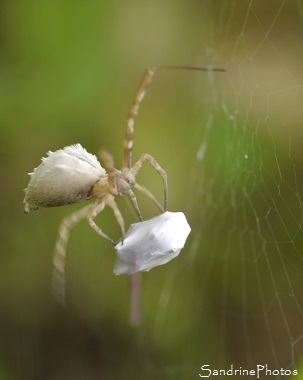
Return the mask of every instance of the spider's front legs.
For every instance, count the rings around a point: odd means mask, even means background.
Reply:
[[[148,189],[143,186],[142,186],[137,183],[135,183],[133,187],[142,193],[155,203],[155,204],[163,214],[165,212],[164,209],[155,197]],[[140,219],[141,221],[144,219]]]
[[[145,161],[148,161],[153,168],[160,174],[163,180],[164,192],[164,211],[167,211],[168,201],[168,189],[167,174],[165,171],[157,162],[152,156],[146,153],[143,153],[140,158],[134,165],[130,170],[132,170],[131,171],[135,178],[137,174],[142,167],[142,166]],[[147,189],[141,187],[141,189],[144,189],[144,193],[148,196],[151,194]],[[140,190],[139,186],[136,187]],[[154,196],[152,199],[154,200]],[[158,206],[157,202],[156,203]]]
[[[140,221],[143,221],[143,218],[138,205],[136,197],[132,190],[130,189],[128,192],[129,195],[131,200],[132,201],[135,208],[135,209]],[[133,186],[135,187],[138,185],[136,184]]]
[[[119,224],[121,228],[122,233],[122,237],[123,237],[125,232],[124,223],[122,216],[116,204],[112,198],[114,198],[111,196],[105,196],[99,204],[92,212],[87,218],[89,224],[98,234],[106,239],[114,245],[116,244],[113,239],[112,239],[102,231],[98,225],[96,224],[94,220],[99,213],[104,209],[105,205],[107,205],[112,208]],[[121,220],[117,219],[120,217],[122,219],[122,223],[121,225]]]
[[[125,227],[124,220],[120,211],[112,195],[106,195],[108,196],[104,197],[104,201],[113,211],[121,230],[122,236],[122,241],[123,243],[125,232]],[[112,241],[112,239],[109,240],[115,245],[116,243]]]

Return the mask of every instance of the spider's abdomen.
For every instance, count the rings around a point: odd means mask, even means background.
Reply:
[[[80,202],[83,200],[93,197],[92,189],[94,185],[101,177],[106,175],[105,169],[102,168],[96,157],[85,150],[79,143],[54,152],[49,151],[46,158],[42,158],[42,163],[30,173],[31,179],[25,191],[25,196],[24,200],[25,208],[25,212],[42,207],[48,207],[61,206]]]

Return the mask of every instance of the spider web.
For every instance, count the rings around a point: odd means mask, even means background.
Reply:
[[[296,369],[299,374],[303,355],[303,323],[302,274],[303,270],[302,191],[302,128],[303,114],[300,106],[303,88],[299,65],[302,58],[297,45],[302,39],[302,3],[281,1],[262,6],[259,2],[235,2],[225,2],[221,10],[217,10],[221,22],[217,32],[219,51],[226,53],[224,66],[227,70],[225,78],[211,78],[209,92],[200,105],[204,109],[195,137],[196,158],[191,172],[191,194],[188,206],[192,231],[183,260],[176,271],[169,273],[159,306],[174,309],[174,293],[180,290],[180,280],[186,284],[195,283],[174,315],[182,315],[191,326],[183,326],[184,339],[178,342],[184,363],[194,368],[206,364],[212,369],[229,368],[233,364],[235,368],[256,369],[257,365],[268,365],[267,375],[284,378],[282,369]],[[155,326],[159,338],[168,333],[169,313],[160,311]]]

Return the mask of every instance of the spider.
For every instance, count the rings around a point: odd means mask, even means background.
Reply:
[[[106,150],[99,152],[105,168],[100,165],[95,155],[89,153],[79,144],[68,146],[63,149],[48,153],[48,157],[42,159],[42,163],[29,174],[31,178],[25,192],[24,204],[26,213],[41,207],[47,207],[62,206],[77,203],[95,197],[96,201],[64,218],[60,225],[53,255],[54,273],[54,286],[60,294],[64,292],[64,276],[66,247],[69,237],[69,230],[77,223],[86,218],[90,226],[100,235],[115,245],[115,242],[98,227],[94,220],[99,213],[107,206],[111,208],[121,229],[122,237],[122,244],[125,233],[124,220],[115,201],[116,196],[129,195],[141,222],[143,219],[132,187],[144,194],[154,202],[161,212],[166,212],[168,203],[168,185],[166,172],[151,155],[144,153],[134,165],[132,165],[133,136],[134,132],[134,121],[139,109],[140,105],[155,74],[162,71],[171,70],[214,71],[224,71],[223,69],[194,67],[190,66],[159,66],[146,69],[140,83],[132,106],[129,111],[126,123],[123,162],[122,170],[115,169],[113,158]],[[164,189],[164,207],[160,204],[150,191],[136,182],[136,177],[146,160],[162,177]]]

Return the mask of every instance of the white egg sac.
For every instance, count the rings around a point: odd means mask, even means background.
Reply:
[[[123,243],[121,242],[115,246],[117,252],[117,256],[114,268],[114,275],[127,274],[143,271],[148,271],[157,266],[165,264],[177,256],[183,247],[189,234],[191,229],[183,213],[181,212],[166,212],[149,220],[137,223],[131,225],[129,229],[125,235]]]
[[[101,167],[100,163],[95,156],[87,152],[79,143],[54,152],[49,151],[46,158],[42,158],[42,163],[30,173],[31,179],[25,191],[25,196],[24,200],[25,208],[25,212],[42,207],[49,207],[66,205],[80,202],[93,196],[92,191],[93,186],[101,177],[106,175],[105,169]]]

